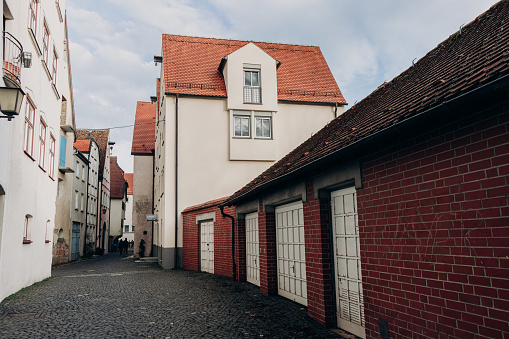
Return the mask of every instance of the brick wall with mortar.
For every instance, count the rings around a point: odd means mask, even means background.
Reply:
[[[358,205],[367,338],[379,337],[378,318],[387,318],[391,338],[425,337],[430,338],[452,337],[457,338],[509,338],[509,209],[508,205],[509,187],[509,106],[507,102],[476,112],[464,112],[465,117],[452,124],[441,126],[430,132],[390,145],[366,158],[363,166],[364,188],[358,191]]]
[[[182,213],[183,217],[183,269],[199,271],[200,267],[200,230],[199,226],[196,222],[196,216],[206,213],[215,213],[214,232],[214,274],[228,277],[232,277],[233,268],[232,261],[232,248],[231,235],[232,227],[230,218],[223,217],[218,206],[209,207]],[[224,212],[229,215],[235,216],[235,207],[224,208]]]

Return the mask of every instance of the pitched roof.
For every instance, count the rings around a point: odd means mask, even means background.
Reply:
[[[125,190],[128,184],[124,178],[124,171],[120,167],[117,162],[117,156],[111,156],[110,159],[110,197],[113,199],[123,199]]]
[[[90,139],[79,139],[81,140],[76,140],[73,145],[74,147],[75,148],[81,152],[83,152],[88,153],[90,149],[91,141]]]
[[[126,181],[128,185],[127,191],[127,195],[133,195],[133,173],[124,173],[124,178]]]
[[[109,133],[109,129],[78,129],[76,131],[77,139],[86,139],[90,133],[97,144],[99,149],[99,177],[102,178],[105,160],[108,150]]]
[[[228,197],[224,197],[222,198],[221,198],[213,200],[200,204],[188,207],[180,213],[186,213],[190,212],[220,205],[222,203],[228,199]]]
[[[223,97],[227,96],[224,79],[218,68],[223,58],[251,42],[246,41],[193,37],[163,34],[163,56],[165,92],[170,93]],[[288,101],[333,103],[347,104],[323,56],[319,47],[294,45],[260,42],[252,42],[282,64],[277,71],[278,99]]]
[[[330,123],[248,184],[233,194],[223,205],[229,205],[256,189],[261,190],[264,186],[282,179],[334,154],[348,149],[394,125],[415,118],[421,113],[437,107],[446,102],[509,74],[509,12],[509,0],[502,0],[472,22],[444,41],[408,69],[388,83],[385,83],[363,100]]]
[[[138,101],[136,111],[135,122],[132,145],[131,154],[151,154],[155,147],[155,120],[157,105],[157,103]]]

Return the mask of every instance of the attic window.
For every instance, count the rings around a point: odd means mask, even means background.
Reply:
[[[250,103],[261,104],[261,94],[260,69],[260,65],[244,64],[244,103]]]

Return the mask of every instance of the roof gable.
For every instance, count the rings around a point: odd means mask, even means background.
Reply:
[[[124,171],[120,167],[117,162],[117,156],[111,156],[110,159],[110,197],[113,199],[120,199],[124,198],[124,193],[127,188],[128,183],[124,180]]]
[[[81,152],[87,153],[90,151],[91,141],[90,139],[84,139],[79,140],[76,140],[73,145],[74,147],[75,148]]]
[[[346,104],[346,102],[319,48],[314,46],[305,46],[232,40],[193,37],[164,34],[162,43],[165,93],[173,93],[194,95],[227,97],[224,80],[221,73],[218,69],[222,59],[250,43],[254,44],[273,58],[282,63],[277,72],[278,92],[278,99],[289,101],[332,103]]]
[[[322,129],[241,189],[234,193],[223,205],[228,205],[255,190],[305,168],[315,162],[354,145],[396,124],[416,117],[421,113],[440,106],[444,102],[459,97],[468,92],[509,74],[509,54],[507,48],[509,41],[509,0],[503,0],[456,33],[449,37],[411,67],[388,83],[384,83],[366,98],[327,125]]]
[[[135,120],[135,124],[133,132],[133,136],[131,154],[152,154],[152,152],[155,148],[155,121],[157,106],[156,102],[139,102],[137,104]]]

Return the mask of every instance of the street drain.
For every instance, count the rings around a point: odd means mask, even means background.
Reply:
[[[37,313],[9,313],[7,316],[10,318],[15,318],[28,317],[32,317],[37,315]]]

